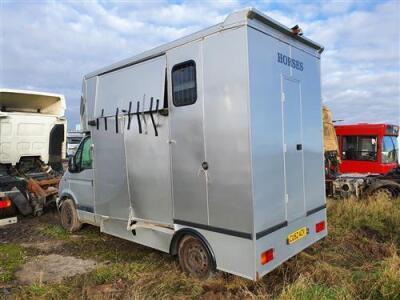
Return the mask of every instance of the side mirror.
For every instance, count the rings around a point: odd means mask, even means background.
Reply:
[[[76,170],[75,158],[74,156],[70,156],[68,162],[68,170],[71,172],[75,172]]]

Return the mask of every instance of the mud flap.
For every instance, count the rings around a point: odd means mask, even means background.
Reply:
[[[11,195],[11,192],[8,196],[13,202],[16,207],[17,207],[19,212],[23,215],[25,216],[27,215],[31,215],[33,211],[28,199],[16,188],[14,188],[12,189],[13,193]]]

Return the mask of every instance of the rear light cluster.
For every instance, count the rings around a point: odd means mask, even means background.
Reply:
[[[320,222],[315,225],[315,229],[316,233],[318,233],[324,230],[325,230],[325,221],[322,221]]]
[[[268,250],[261,253],[261,264],[264,265],[269,262],[273,260],[274,258],[274,249],[272,248]]]
[[[0,198],[0,209],[3,209],[11,207],[12,203],[10,199],[8,198]]]

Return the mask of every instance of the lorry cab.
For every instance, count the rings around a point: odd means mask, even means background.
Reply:
[[[385,174],[398,166],[399,147],[398,145],[399,127],[395,125],[385,124],[371,124],[364,123],[360,124],[344,125],[335,126],[336,133],[338,138],[340,156],[341,162],[339,170],[342,173],[372,173]]]

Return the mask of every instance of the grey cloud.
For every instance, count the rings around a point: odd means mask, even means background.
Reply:
[[[0,86],[14,88],[25,88],[63,93],[68,99],[68,116],[72,128],[78,120],[80,89],[83,75],[96,69],[193,32],[223,20],[230,11],[254,5],[287,26],[300,24],[306,35],[324,45],[326,49],[322,56],[323,99],[331,108],[336,119],[344,119],[348,122],[398,122],[400,107],[400,78],[399,1],[376,3],[367,10],[361,1],[348,2],[326,1],[315,4],[308,2],[284,2],[284,9],[278,9],[274,2],[210,1],[191,1],[170,4],[166,1],[150,1],[121,2],[117,1],[81,2],[2,3],[0,9],[0,26],[1,30],[0,49],[1,66],[0,75]]]

